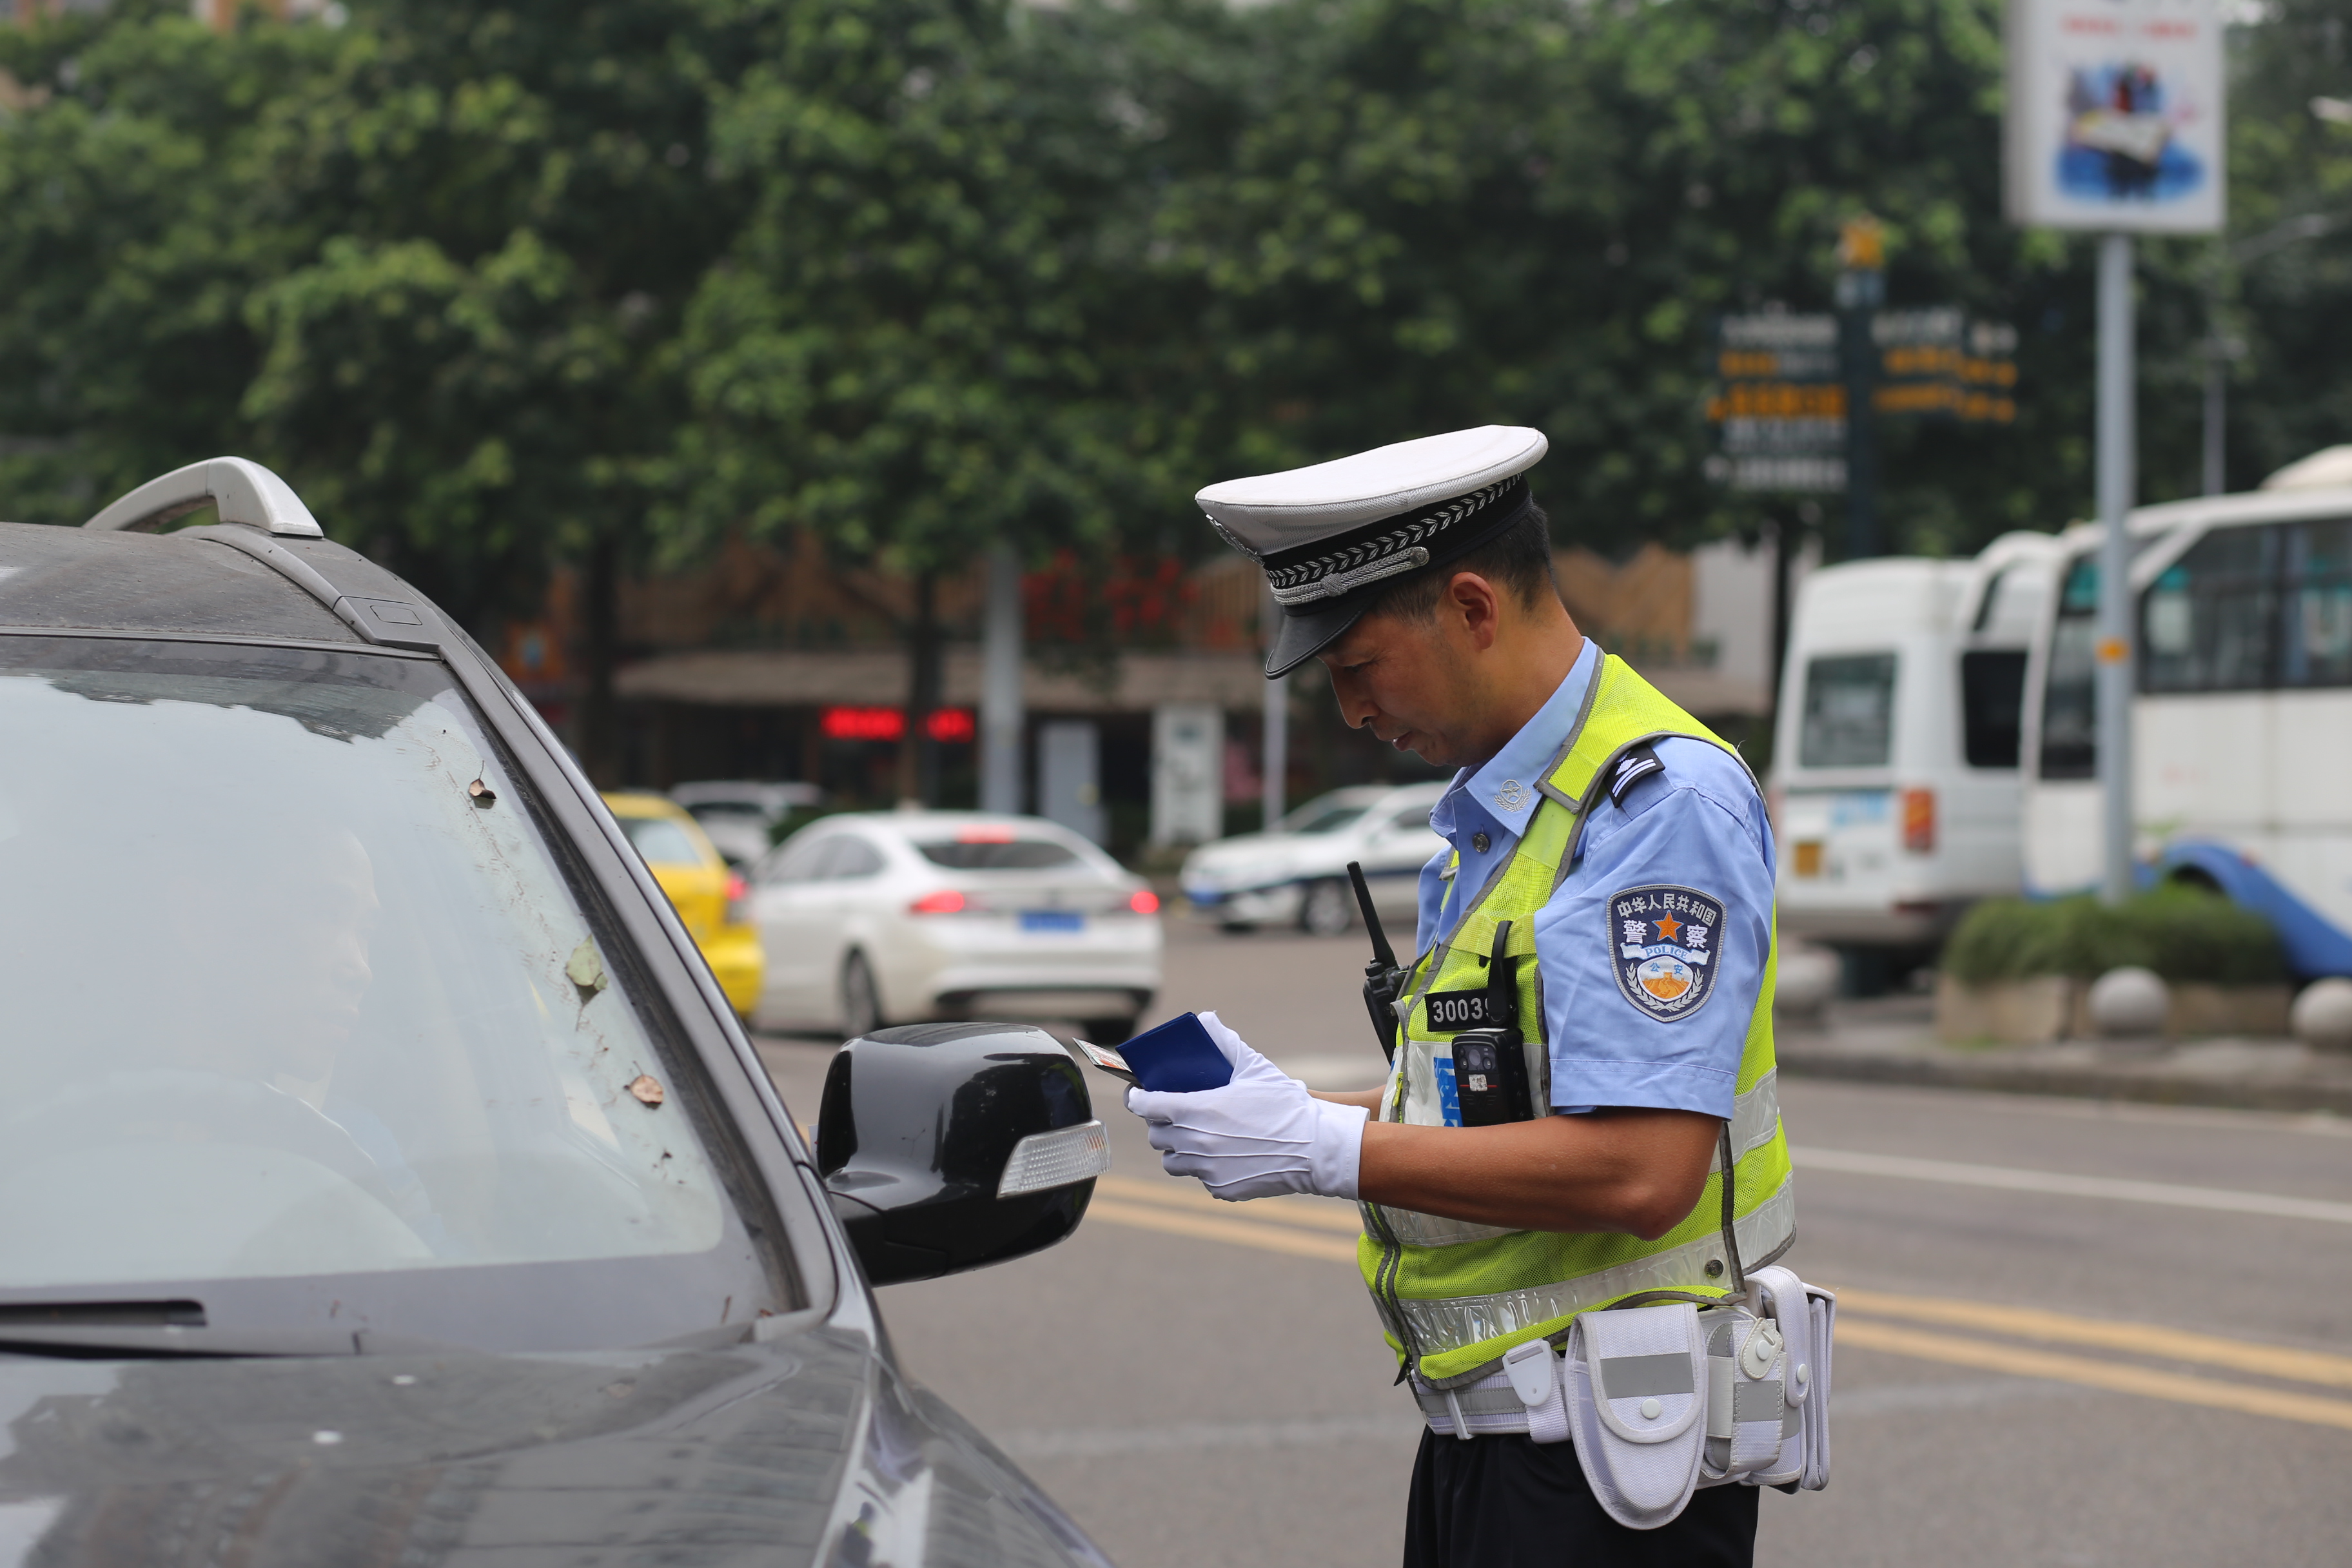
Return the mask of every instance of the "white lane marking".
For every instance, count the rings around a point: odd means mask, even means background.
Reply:
[[[2038,1378],[2001,1379],[1973,1382],[1899,1384],[1836,1389],[1832,1401],[1836,1417],[1848,1418],[1984,1407],[2022,1399],[2056,1396],[2075,1397],[2074,1386],[2062,1382]]]
[[[2197,1209],[2352,1225],[2352,1204],[2128,1179],[2111,1178],[1792,1145],[1790,1154],[1798,1168],[2028,1193],[2087,1197]]]

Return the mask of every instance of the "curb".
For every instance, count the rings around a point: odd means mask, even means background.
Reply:
[[[1892,1056],[1811,1050],[1775,1045],[1779,1069],[1795,1077],[1866,1083],[1953,1089],[2264,1111],[2326,1112],[2352,1117],[2352,1081],[2232,1079],[2060,1064],[2047,1066],[1942,1057]]]

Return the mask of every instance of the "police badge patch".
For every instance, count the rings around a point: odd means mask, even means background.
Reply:
[[[1665,1022],[1685,1017],[1700,1008],[1711,994],[1718,970],[1715,962],[1723,910],[1721,902],[1683,886],[1652,885],[1621,890],[1607,900],[1608,940],[1612,950],[1612,966],[1620,990],[1644,1015]]]

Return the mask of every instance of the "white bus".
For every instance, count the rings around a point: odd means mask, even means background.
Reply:
[[[2135,847],[2143,879],[2200,881],[2273,920],[2296,975],[2352,974],[2352,462],[2336,447],[2273,475],[2262,491],[2145,507],[2131,513],[2138,659],[2133,717]],[[2039,896],[2090,890],[2100,880],[2103,811],[2096,770],[2094,673],[2100,529],[2083,524],[2064,533],[2061,586],[2046,608],[2027,674],[2022,821],[2026,890]]]
[[[1780,930],[1881,960],[1903,952],[1924,955],[1973,900],[2020,890],[2019,771],[2022,701],[2030,645],[2042,626],[2061,550],[2052,534],[2005,534],[1971,560],[1876,559],[1823,568],[1806,578],[1793,610],[1771,767]]]

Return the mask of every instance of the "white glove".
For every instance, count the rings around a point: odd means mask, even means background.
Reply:
[[[1197,1177],[1211,1194],[1228,1202],[1295,1192],[1353,1199],[1357,1196],[1362,1136],[1369,1111],[1315,1099],[1302,1083],[1280,1071],[1209,1012],[1199,1020],[1234,1068],[1232,1079],[1221,1088],[1182,1094],[1128,1089],[1125,1104],[1150,1124],[1149,1141],[1163,1156],[1163,1167],[1171,1175]]]

